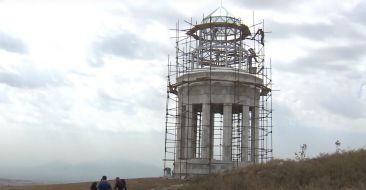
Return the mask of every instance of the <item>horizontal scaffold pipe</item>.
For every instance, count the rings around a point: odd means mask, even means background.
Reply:
[[[241,35],[236,39],[234,39],[234,41],[239,40],[244,40],[246,37],[251,35],[251,33],[248,27],[249,26],[243,25],[245,24],[240,24],[224,22],[213,22],[211,23],[206,23],[194,25],[192,28],[187,31],[187,35],[189,35],[198,40],[200,39],[198,35],[196,35],[196,33],[197,31],[209,28],[218,27],[224,27],[235,28],[241,31]]]

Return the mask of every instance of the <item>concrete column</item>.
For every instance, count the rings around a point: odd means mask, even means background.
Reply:
[[[258,163],[259,159],[259,120],[259,108],[256,106],[252,106],[254,107],[251,107],[251,129],[251,161],[255,163]]]
[[[223,151],[223,161],[231,161],[232,159],[232,104],[224,104],[223,109]]]
[[[206,159],[210,158],[210,148],[211,142],[210,144],[211,138],[211,129],[211,113],[210,104],[203,104],[202,107],[202,138],[201,140],[202,158]]]
[[[249,110],[249,106],[245,105],[243,105],[242,110],[243,108],[242,115],[242,145],[241,143],[242,151],[242,162],[248,162],[248,151],[249,149],[248,138],[250,126]]]
[[[180,117],[181,125],[180,124],[181,128],[180,142],[181,142],[180,146],[181,152],[180,150],[181,159],[186,159],[187,157],[187,153],[186,149],[187,147],[187,143],[186,128],[187,130],[186,123],[186,119],[187,115],[186,110],[186,106],[184,105],[182,106],[181,107],[181,113]]]
[[[185,125],[186,123],[185,132],[186,136],[187,134],[185,145],[185,154],[187,159],[189,159],[193,158],[193,138],[193,106],[191,105],[187,105],[186,108],[186,120]]]
[[[214,120],[215,122],[214,118],[214,114],[212,110],[211,113],[209,114],[211,114],[210,131],[210,143],[209,147],[210,157],[208,158],[213,158],[214,156]],[[211,111],[212,109],[212,108],[210,109]]]
[[[250,131],[251,129],[250,133],[251,139],[250,144],[251,142],[250,150],[251,148],[250,155],[251,160],[250,161],[254,163],[255,161],[255,121],[254,106],[252,106],[250,107],[251,111],[250,110],[251,114],[251,122]]]
[[[197,112],[194,105],[193,107],[192,105],[192,128],[191,132],[192,142],[192,158],[196,158],[196,154],[197,150],[196,151],[197,146],[196,143],[197,139],[196,135],[197,137]]]
[[[260,139],[259,126],[260,119],[259,110],[259,106],[258,104],[255,108],[254,112],[255,116],[255,163],[259,163],[259,158],[260,156],[259,151],[260,145],[259,147],[260,143]]]
[[[176,158],[177,160],[181,159],[181,152],[182,152],[181,148],[181,144],[182,128],[181,120],[182,116],[182,107],[178,102],[178,114],[177,121],[176,126],[177,124],[177,129],[176,134],[177,132],[176,139]]]

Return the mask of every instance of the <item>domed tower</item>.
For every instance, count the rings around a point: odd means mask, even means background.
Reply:
[[[167,110],[165,144],[165,164],[164,168],[173,167],[173,175],[178,178],[185,178],[197,175],[202,175],[255,163],[264,162],[272,157],[271,135],[272,131],[271,77],[270,68],[265,65],[264,52],[264,22],[254,24],[250,27],[242,23],[241,19],[231,16],[226,9],[221,6],[209,15],[203,18],[201,24],[195,24],[185,21],[190,25],[188,29],[180,30],[178,22],[176,32],[176,57],[175,64],[169,64]]]

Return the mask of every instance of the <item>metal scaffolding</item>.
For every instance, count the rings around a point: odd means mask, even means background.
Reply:
[[[212,101],[211,93],[208,95],[210,108],[212,115],[209,126],[212,131],[212,139],[209,143],[211,148],[207,150],[202,145],[205,124],[202,118],[204,113],[203,106],[191,103],[190,96],[179,96],[179,86],[187,87],[187,94],[191,93],[189,88],[192,84],[190,78],[194,73],[202,71],[208,72],[209,76],[195,79],[207,83],[210,92],[215,92],[217,79],[213,79],[212,73],[218,71],[227,72],[231,75],[235,93],[234,96],[240,96],[242,87],[250,85],[241,80],[241,73],[246,73],[255,76],[254,89],[260,89],[260,96],[253,96],[254,101],[259,102],[253,107],[248,107],[248,116],[243,115],[243,104],[238,97],[232,97],[236,101],[230,111],[232,115],[231,122],[231,157],[232,168],[241,167],[251,164],[264,163],[273,158],[272,135],[272,82],[271,61],[265,60],[264,21],[256,22],[253,15],[253,22],[251,26],[247,26],[238,18],[232,17],[225,8],[220,7],[216,10],[202,19],[201,23],[193,24],[192,19],[183,23],[177,22],[175,31],[176,53],[174,62],[168,57],[167,94],[166,105],[165,141],[164,172],[168,168],[174,168],[174,178],[186,178],[187,176],[189,158],[204,159],[203,154],[208,151],[209,155],[208,162],[201,162],[209,168],[208,174],[215,171],[211,169],[215,160],[223,160],[223,154],[227,149],[223,138],[225,132],[224,119],[225,105],[217,104]],[[255,128],[245,127],[259,121]],[[183,129],[178,126],[188,126]],[[219,82],[227,82],[223,80]]]

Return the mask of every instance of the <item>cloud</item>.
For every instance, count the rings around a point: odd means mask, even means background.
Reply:
[[[2,32],[0,32],[0,49],[3,49],[7,51],[17,53],[24,54],[28,52],[26,44],[21,40],[17,38]]]
[[[54,70],[48,70],[42,71],[35,68],[30,64],[20,64],[16,70],[17,71],[0,71],[0,82],[7,85],[18,88],[26,88],[30,89],[41,88],[51,88],[66,85],[70,84],[69,83],[65,76],[61,72]]]
[[[366,99],[366,82],[363,82],[360,86],[359,93],[358,94],[358,98],[365,99]]]
[[[107,111],[111,112],[119,110],[128,115],[135,115],[137,111],[141,111],[145,109],[152,111],[163,111],[164,106],[164,102],[162,101],[165,96],[162,92],[163,92],[163,86],[161,89],[157,89],[150,87],[146,86],[146,88],[142,91],[137,91],[126,97],[114,97],[110,94],[105,91],[99,90],[98,93],[98,108]]]
[[[297,91],[296,96],[305,104],[302,105],[303,115],[293,110],[295,114],[303,120],[306,118],[316,118],[311,116],[315,111],[318,115],[317,118],[323,117],[321,122],[307,122],[308,125],[323,127],[332,123],[326,119],[336,117],[339,122],[334,124],[334,127],[341,127],[342,123],[353,120],[358,120],[365,117],[366,106],[358,97],[359,92],[357,84],[365,80],[363,73],[366,68],[363,63],[365,54],[366,44],[361,39],[365,38],[365,33],[356,24],[355,18],[347,15],[345,12],[340,12],[338,16],[334,17],[329,17],[331,22],[327,24],[317,23],[303,23],[295,24],[272,22],[269,28],[274,31],[273,38],[283,42],[292,44],[304,52],[300,55],[291,55],[292,49],[286,48],[281,50],[284,59],[273,64],[275,69],[282,75],[288,73],[289,78],[298,77],[291,82],[297,84],[286,84],[285,90],[291,89]],[[294,57],[294,59],[286,61],[286,57]],[[359,123],[353,126],[359,129]],[[281,81],[283,85],[288,82]]]
[[[365,101],[359,98],[359,79],[355,78],[350,78],[342,72],[327,70],[323,72],[310,72],[305,74],[301,74],[301,68],[296,73],[288,72],[281,72],[279,76],[275,76],[274,80],[276,84],[276,89],[282,90],[274,95],[275,103],[275,112],[278,117],[273,117],[277,120],[284,126],[289,124],[300,125],[304,127],[312,127],[340,129],[357,130],[364,130],[363,121],[365,120],[366,106]],[[344,123],[350,123],[347,125]]]
[[[241,5],[248,8],[257,10],[260,9],[277,9],[275,10],[289,9],[294,5],[298,4],[298,3],[302,1],[298,0],[291,1],[283,0],[247,0],[243,1],[239,0],[234,0],[234,1],[237,5]]]
[[[313,40],[321,41],[325,42],[329,39],[345,39],[343,38],[357,40],[366,36],[364,33],[354,26],[354,21],[344,18],[340,19],[331,20],[332,23],[305,23],[299,22],[298,24],[288,23],[282,23],[270,20],[266,23],[266,27],[273,31],[270,35],[270,38],[277,38],[282,39],[289,38],[295,36],[299,36]]]
[[[360,1],[355,8],[348,12],[343,15],[348,18],[352,18],[353,21],[358,23],[359,24],[366,26],[366,14],[365,16],[364,11],[366,8],[366,2],[364,1]]]
[[[90,58],[88,59],[89,63],[93,66],[99,66],[103,65],[103,56],[108,55],[113,55],[132,60],[136,59],[145,60],[151,60],[160,58],[167,54],[169,48],[164,45],[156,42],[147,41],[140,38],[136,33],[132,33],[127,31],[120,31],[119,33],[100,37],[92,44]]]
[[[353,44],[347,45],[331,45],[324,47],[315,47],[306,49],[306,55],[302,56],[299,56],[289,63],[279,62],[277,66],[281,71],[301,73],[304,74],[309,74],[319,72],[338,72],[343,73],[350,72],[354,72],[356,66],[362,64],[361,60],[363,57],[365,52],[364,49],[366,49],[366,43],[360,43],[354,42]],[[292,56],[290,55],[286,55],[286,49],[283,50],[284,56]]]
[[[0,103],[7,103],[9,100],[8,94],[5,92],[0,92]]]
[[[184,18],[182,12],[173,6],[169,2],[159,3],[152,3],[149,1],[138,1],[140,2],[132,1],[125,1],[123,5],[125,9],[111,9],[110,12],[115,15],[124,17],[127,16],[132,20],[137,23],[138,26],[143,27],[143,26],[153,22],[159,21],[159,22],[169,26],[174,26],[178,19]]]
[[[292,94],[298,98],[302,105],[291,111],[300,121],[308,119],[305,125],[324,127],[333,123],[333,127],[343,127],[343,123],[352,122],[357,120],[361,120],[365,117],[366,105],[358,98],[360,93],[358,84],[365,80],[364,72],[366,68],[363,63],[364,63],[366,43],[359,39],[364,39],[366,35],[363,24],[358,21],[366,17],[359,13],[366,3],[362,3],[348,9],[343,7],[339,8],[335,5],[331,5],[334,9],[331,14],[324,15],[319,13],[319,18],[329,22],[307,22],[307,20],[300,20],[297,24],[286,22],[280,22],[270,19],[266,26],[273,32],[268,36],[277,42],[276,47],[282,48],[279,55],[274,55],[282,60],[273,62],[275,73],[292,79],[291,83],[284,80],[284,77],[280,77],[282,80],[277,87],[285,91],[291,90],[297,92]],[[360,123],[354,123],[353,128],[360,128]],[[329,121],[329,118],[335,118],[339,122]],[[296,47],[298,52],[302,52],[297,54],[293,47]],[[282,105],[286,101],[290,100],[283,100]]]
[[[105,91],[99,90],[98,93],[98,97],[97,104],[99,109],[109,112],[121,111],[126,114],[129,115],[134,115],[138,106],[134,104],[132,97],[128,98],[121,98],[113,97]]]
[[[164,93],[166,82],[164,77],[166,69],[165,61],[155,60],[134,60],[113,56],[109,56],[104,59],[105,62],[103,67],[96,69],[96,78],[86,79],[93,86],[95,95],[93,106],[95,108],[107,112],[120,112],[125,115],[129,115],[132,119],[136,116],[136,112],[149,111],[156,112],[164,107]],[[94,84],[94,79],[97,84]]]
[[[331,113],[336,114],[336,115],[345,117],[348,119],[361,119],[365,117],[366,105],[363,104],[363,101],[355,99],[355,97],[346,94],[342,94],[340,95],[332,93],[333,94],[332,98],[325,98],[324,96],[321,102],[318,102]],[[349,99],[354,99],[353,101],[349,101]]]

